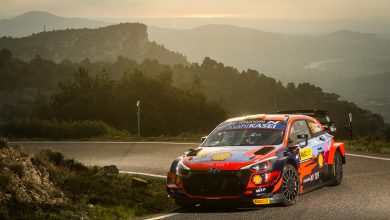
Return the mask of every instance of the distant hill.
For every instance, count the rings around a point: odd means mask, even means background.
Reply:
[[[380,114],[385,118],[387,122],[390,122],[390,89],[389,85],[390,81],[390,70],[389,72],[381,73],[353,78],[349,80],[338,82],[336,81],[332,90],[338,93],[345,94],[345,97],[349,97],[349,100],[354,102],[363,108],[371,110]],[[388,63],[390,66],[390,61]]]
[[[125,23],[96,29],[70,29],[54,31],[41,32],[27,37],[17,38],[6,37],[0,38],[0,48],[5,48],[11,50],[14,56],[26,61],[28,61],[38,55],[43,58],[52,60],[58,62],[65,59],[76,62],[81,61],[87,58],[91,61],[112,61],[116,60],[118,56],[121,56],[138,61],[142,61],[147,58],[152,59],[156,59],[165,64],[187,64],[186,58],[182,55],[168,50],[162,46],[148,40],[147,28],[145,25],[137,23]]]
[[[329,34],[317,36],[291,35],[268,32],[255,29],[244,28],[226,25],[206,25],[194,29],[184,30],[150,27],[148,29],[150,39],[163,44],[168,48],[186,54],[189,60],[195,62],[200,62],[204,56],[209,56],[225,63],[242,69],[251,68],[265,72],[272,76],[283,80],[304,70],[306,66],[314,62],[329,60],[348,60],[370,58],[390,58],[390,40],[380,38],[374,34],[367,34],[343,30]]]
[[[185,54],[190,62],[200,62],[204,56],[209,56],[226,64],[234,66],[240,69],[253,68],[285,82],[291,81],[296,82],[311,82],[330,92],[336,92],[341,95],[342,99],[352,100],[361,105],[366,106],[370,109],[379,112],[386,112],[388,109],[381,109],[383,103],[375,107],[365,104],[376,100],[376,95],[371,88],[375,88],[375,84],[366,85],[367,91],[363,94],[358,85],[348,81],[356,78],[357,82],[361,76],[368,78],[376,74],[390,71],[390,39],[383,38],[371,33],[363,33],[346,30],[342,30],[318,36],[300,35],[292,35],[267,32],[255,29],[244,28],[226,25],[207,25],[192,29],[183,30],[152,27],[148,28],[150,39],[163,44],[168,48]],[[349,85],[349,90],[344,90],[342,85]],[[385,92],[385,96],[390,100],[390,92]],[[358,99],[359,95],[364,95],[366,99]],[[390,122],[390,115],[385,119]]]
[[[54,15],[47,12],[35,11],[31,11],[10,19],[0,20],[0,37],[4,36],[21,37],[27,36],[36,33],[43,32],[45,27],[47,31],[67,29],[70,28],[96,28],[111,25],[111,23],[104,21],[93,20],[81,18],[67,18]]]

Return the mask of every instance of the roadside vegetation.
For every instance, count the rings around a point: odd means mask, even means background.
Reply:
[[[335,138],[342,139],[348,138],[348,133],[343,128],[348,122],[348,112],[353,114],[355,135],[361,138],[351,142],[351,149],[378,152],[388,152],[386,135],[372,138],[372,134],[383,133],[389,128],[382,116],[363,109],[351,102],[340,100],[337,94],[325,92],[320,88],[308,83],[289,83],[285,84],[254,70],[239,71],[207,57],[200,64],[182,65],[164,65],[155,60],[146,60],[139,62],[120,56],[114,62],[100,61],[92,62],[87,59],[77,63],[66,60],[57,63],[37,56],[28,62],[13,57],[12,52],[3,48],[0,52],[0,124],[0,134],[14,140],[125,140],[194,141],[198,142],[200,137],[208,133],[221,122],[229,117],[258,113],[268,113],[276,110],[303,109],[327,109],[338,130]],[[141,101],[141,139],[137,135],[137,101]]]
[[[93,138],[121,138],[130,137],[130,133],[125,130],[120,130],[113,128],[102,121],[93,121],[89,120],[81,121],[74,121],[70,122],[66,121],[53,121],[47,120],[34,119],[30,120],[19,120],[11,121],[6,123],[0,124],[0,134],[13,139],[43,139],[66,140],[72,139]]]
[[[0,219],[131,219],[137,216],[171,211],[174,207],[174,203],[167,198],[163,180],[150,178],[141,179],[125,174],[120,174],[115,166],[97,167],[88,167],[71,159],[66,159],[61,153],[44,150],[34,155],[25,151],[21,146],[10,146],[2,139],[0,145]]]
[[[2,49],[0,55],[0,123],[13,120],[37,118],[43,120],[72,122],[85,120],[102,121],[114,128],[136,134],[137,128],[137,113],[136,102],[141,100],[141,118],[142,136],[175,136],[184,132],[207,133],[220,122],[229,117],[259,113],[268,113],[276,110],[303,109],[327,109],[338,128],[344,127],[348,121],[348,113],[352,112],[354,119],[354,127],[357,135],[364,135],[386,127],[382,116],[360,108],[353,103],[339,99],[337,94],[325,92],[320,88],[308,83],[283,83],[254,70],[241,71],[206,57],[203,62],[189,65],[164,65],[155,60],[146,60],[139,62],[120,56],[113,62],[84,60],[78,63],[65,60],[58,63],[37,56],[28,62],[15,58],[10,50]],[[347,132],[339,128],[338,138],[347,138]]]
[[[390,129],[388,129],[380,132],[376,132],[372,134],[355,138],[356,139],[346,141],[347,149],[365,152],[381,153],[390,154]]]

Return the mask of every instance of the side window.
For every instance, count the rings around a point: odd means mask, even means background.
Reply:
[[[313,137],[315,137],[321,135],[323,133],[322,129],[316,122],[309,120],[307,120],[307,123],[310,131]]]
[[[299,139],[298,140],[297,135],[304,134],[308,134],[309,136],[309,140],[311,137],[311,135],[305,120],[300,120],[293,122],[293,124],[292,124],[289,136],[290,145],[295,145],[304,142],[304,140],[303,139]]]

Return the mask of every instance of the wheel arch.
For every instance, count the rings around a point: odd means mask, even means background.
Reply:
[[[297,161],[292,158],[288,158],[285,165],[289,164],[293,166],[298,170],[298,165]]]
[[[345,147],[343,142],[335,142],[333,143],[332,143],[330,148],[327,160],[328,165],[329,164],[333,164],[334,160],[334,155],[335,157],[336,152],[339,152],[342,158],[343,165],[344,164],[346,163],[345,152]]]
[[[182,158],[183,157],[179,157],[177,158],[173,161],[172,162],[171,166],[170,167],[170,172],[176,173],[176,169],[177,165]]]

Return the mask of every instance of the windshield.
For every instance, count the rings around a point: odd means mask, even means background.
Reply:
[[[248,121],[232,122],[226,123],[221,125],[210,134],[203,145],[204,147],[227,146],[248,146],[271,145],[277,145],[283,142],[284,133],[286,126],[284,122],[280,121]]]

